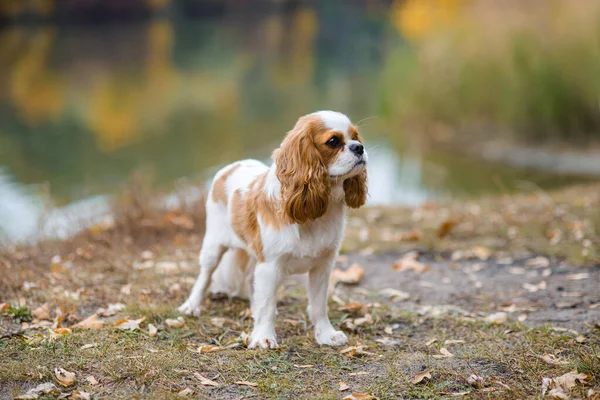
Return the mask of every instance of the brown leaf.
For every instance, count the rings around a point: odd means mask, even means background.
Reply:
[[[343,271],[337,268],[335,268],[331,274],[330,279],[330,287],[333,288],[338,282],[349,284],[357,284],[363,279],[364,275],[364,268],[357,263],[354,263],[347,269]]]
[[[117,314],[117,313],[125,308],[125,305],[121,303],[115,303],[113,304],[109,304],[107,308],[99,308],[96,312],[98,315],[106,317],[113,316]]]
[[[91,397],[90,393],[84,391],[78,390],[77,391],[71,392],[68,398],[70,399],[77,400],[89,400],[92,398]]]
[[[68,371],[63,368],[57,368],[54,370],[55,376],[55,378],[58,383],[63,386],[66,387],[73,385],[75,381],[75,373],[71,372]]]
[[[377,354],[365,351],[366,348],[368,348],[367,346],[363,346],[361,343],[357,343],[356,346],[351,346],[344,349],[340,351],[340,354],[342,354],[349,358],[361,355],[375,355]]]
[[[349,386],[345,383],[343,381],[339,381],[339,392],[344,391],[349,389]]]
[[[222,347],[208,344],[206,345],[201,345],[197,348],[196,352],[201,353],[209,353],[216,352],[222,350]]]
[[[2,313],[9,308],[10,305],[7,303],[0,303],[0,313]]]
[[[157,328],[152,324],[149,324],[148,327],[148,334],[151,338],[152,337],[156,336],[157,332]]]
[[[549,259],[546,257],[540,256],[527,260],[526,266],[531,267],[537,268],[542,267],[548,267],[550,263]]]
[[[415,375],[412,380],[411,379],[412,384],[418,384],[427,380],[432,379],[432,375],[430,374],[434,371],[432,369],[428,369],[426,370],[421,372]]]
[[[177,396],[184,397],[189,397],[194,395],[194,393],[193,389],[189,388],[184,388],[177,391],[175,392]]]
[[[104,321],[98,319],[98,315],[96,314],[92,314],[92,315],[76,324],[71,327],[74,329],[100,329],[104,325]]]
[[[441,239],[448,235],[458,223],[456,220],[446,220],[439,226],[437,234],[437,237]]]
[[[416,231],[410,231],[412,232],[401,233],[398,237],[398,241],[418,241],[422,238],[422,234],[420,232]]]
[[[429,266],[418,261],[417,259],[419,255],[418,252],[412,251],[404,255],[393,264],[393,269],[397,271],[406,271],[410,270],[416,273],[422,273],[431,269]]]
[[[396,289],[390,288],[381,289],[378,293],[383,296],[387,297],[393,300],[394,301],[400,301],[398,302],[404,301],[410,298],[410,294],[407,293]]]
[[[218,383],[207,378],[198,373],[194,373],[194,376],[199,380],[201,385],[210,386],[219,386],[219,384]]]
[[[33,315],[36,319],[41,320],[51,320],[50,312],[49,308],[48,303],[44,303],[33,311]]]
[[[367,307],[367,305],[363,303],[355,302],[351,303],[347,303],[340,307],[339,310],[352,313],[364,313]]]
[[[258,384],[256,383],[245,381],[236,381],[235,384],[240,385],[248,386],[253,388],[258,386]]]
[[[569,390],[575,386],[576,386],[577,382],[584,384],[589,380],[593,379],[591,376],[583,373],[578,373],[577,369],[572,371],[561,376],[555,379],[564,389]]]
[[[555,355],[551,354],[546,354],[542,356],[541,355],[541,360],[551,365],[564,365],[569,364],[569,362],[556,357]]]
[[[476,388],[480,388],[484,386],[484,379],[480,376],[474,373],[468,377],[467,382],[470,385]]]

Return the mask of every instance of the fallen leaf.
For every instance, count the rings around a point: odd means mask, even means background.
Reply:
[[[427,380],[432,379],[432,375],[430,374],[434,371],[432,369],[428,369],[426,370],[421,372],[415,375],[412,380],[411,379],[412,384],[418,384]]]
[[[475,246],[470,250],[470,254],[471,252],[473,258],[476,258],[482,261],[485,261],[489,259],[491,252],[489,248],[482,246]]]
[[[539,256],[534,258],[527,261],[526,266],[531,267],[537,268],[540,267],[547,267],[550,265],[550,261],[547,257]]]
[[[349,358],[361,355],[375,355],[377,354],[365,351],[366,348],[368,348],[367,346],[363,346],[361,343],[357,343],[357,345],[348,347],[340,351],[340,354],[342,354]]]
[[[566,279],[571,280],[584,280],[589,278],[589,273],[578,273],[574,274],[570,274],[566,275]]]
[[[344,391],[349,389],[349,386],[345,383],[343,381],[339,381],[339,392]]]
[[[201,385],[210,386],[219,386],[219,384],[218,383],[207,378],[196,372],[194,375],[200,382]]]
[[[419,253],[414,251],[407,253],[395,262],[392,268],[397,271],[412,271],[416,273],[422,273],[430,270],[431,267],[417,260]]]
[[[10,305],[7,303],[0,303],[0,313],[1,313],[8,309]]]
[[[120,291],[122,295],[130,295],[131,293],[132,284],[127,284],[123,286]]]
[[[396,289],[390,288],[386,288],[381,290],[378,292],[382,296],[390,298],[394,301],[404,301],[410,298],[410,294],[407,293]]]
[[[517,319],[518,319],[519,322],[523,322],[528,318],[527,314],[520,314]]]
[[[86,344],[80,347],[81,350],[85,350],[90,348],[97,347],[98,345],[98,343],[89,343],[91,344]]]
[[[559,388],[555,388],[557,389],[553,389],[548,392],[547,397],[558,400],[570,400],[570,397]]]
[[[206,345],[201,345],[197,348],[196,352],[201,353],[207,353],[216,352],[222,350],[222,347],[208,344]]]
[[[392,326],[388,325],[386,327],[385,325],[384,331],[386,334],[391,335],[393,334],[393,330]]]
[[[23,400],[28,399],[38,399],[41,395],[50,394],[58,394],[60,393],[54,384],[50,382],[46,382],[38,385],[35,387],[29,390],[23,395],[15,397],[15,399],[19,399]]]
[[[176,392],[176,395],[182,397],[189,397],[193,395],[194,393],[193,389],[189,388],[185,388]]]
[[[437,233],[438,238],[443,238],[449,234],[453,228],[457,225],[457,221],[455,220],[445,220],[439,227]]]
[[[575,338],[576,342],[581,343],[585,343],[587,340],[585,336],[581,335],[580,335]]]
[[[352,302],[354,303],[347,303],[338,308],[342,311],[353,313],[360,313],[364,312],[366,308],[366,304],[357,302]]]
[[[474,373],[468,377],[467,382],[470,385],[476,388],[480,388],[484,386],[484,379],[480,376]]]
[[[529,292],[534,293],[540,290],[545,290],[547,286],[546,281],[541,281],[538,285],[527,283],[523,283],[522,287],[528,291]]]
[[[438,339],[436,338],[434,338],[425,343],[426,346],[429,346],[436,342]]]
[[[418,241],[422,238],[422,234],[420,232],[416,231],[410,231],[412,232],[407,232],[399,234],[397,238],[398,241]]]
[[[71,392],[68,398],[70,399],[77,400],[89,400],[92,398],[91,397],[90,393],[83,391],[79,390],[77,391]]]
[[[117,314],[121,310],[125,309],[125,305],[121,303],[112,303],[114,304],[109,304],[107,308],[99,308],[96,312],[98,315],[106,317],[113,316]]]
[[[551,365],[564,365],[569,364],[569,362],[565,360],[556,357],[555,355],[551,354],[546,354],[542,356],[541,355],[541,360]]]
[[[373,396],[369,394],[359,393],[354,393],[354,392],[349,395],[348,395],[342,399],[345,400],[378,400],[378,398]]]
[[[184,326],[185,324],[185,320],[181,316],[176,319],[167,319],[165,320],[165,324],[171,328],[180,328]]]
[[[32,312],[34,317],[39,320],[51,320],[50,312],[49,308],[48,303],[44,303]]]
[[[343,271],[337,268],[334,269],[330,277],[330,287],[335,287],[337,283],[341,282],[347,284],[357,284],[363,279],[364,275],[364,268],[357,263],[354,263],[347,269]]]
[[[74,329],[99,329],[104,325],[104,321],[98,319],[98,315],[96,314],[92,314],[92,315],[76,324],[71,327]]]
[[[463,340],[445,340],[444,345],[458,344],[462,344],[466,342]]]
[[[507,313],[503,312],[498,312],[487,316],[484,320],[485,322],[492,325],[501,325],[507,322],[508,318],[508,317]]]
[[[91,385],[95,385],[99,383],[98,382],[96,378],[94,376],[90,375],[91,376],[86,377],[86,381]]]
[[[315,366],[312,364],[301,365],[293,364],[293,365],[294,367],[299,368],[312,368]]]
[[[440,350],[441,355],[435,355],[432,357],[437,358],[450,358],[455,356],[446,349],[447,348],[442,347]]]
[[[140,324],[144,321],[145,321],[146,317],[144,317],[137,320],[130,320],[124,319],[116,322],[115,325],[118,329],[128,330],[133,331],[140,328]]]
[[[555,379],[564,389],[569,390],[575,386],[576,386],[577,382],[584,384],[589,380],[593,379],[591,376],[584,373],[580,373],[576,370],[567,373]]]
[[[149,324],[148,327],[148,333],[150,337],[152,337],[156,336],[157,332],[157,328],[152,324]]]
[[[59,384],[65,387],[72,386],[75,381],[75,373],[71,372],[68,371],[63,368],[56,368],[54,371],[55,374],[55,378]]]
[[[258,384],[256,383],[245,381],[235,381],[237,382],[233,382],[238,385],[242,385],[246,386],[253,387],[253,388],[258,386]]]

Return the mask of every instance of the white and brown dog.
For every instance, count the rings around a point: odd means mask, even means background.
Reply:
[[[274,163],[270,168],[257,160],[244,160],[226,166],[216,174],[206,204],[207,225],[205,237],[199,258],[200,272],[189,297],[178,310],[189,315],[199,315],[201,303],[210,284],[212,292],[224,292],[231,296],[250,297],[254,322],[249,347],[273,348],[277,347],[274,323],[276,312],[276,292],[283,278],[291,274],[308,273],[309,317],[314,325],[316,341],[320,344],[337,346],[347,343],[347,338],[343,332],[335,330],[329,321],[327,306],[329,277],[343,238],[346,206],[356,209],[365,203],[367,195],[367,155],[357,129],[343,113],[330,111],[321,111],[302,116],[273,154]]]

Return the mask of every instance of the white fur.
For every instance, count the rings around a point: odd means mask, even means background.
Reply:
[[[249,347],[272,348],[278,347],[275,331],[276,295],[279,286],[286,275],[308,273],[309,289],[309,317],[314,325],[316,341],[320,344],[339,346],[348,342],[344,332],[335,330],[328,319],[327,310],[327,292],[330,274],[343,237],[345,221],[345,209],[343,183],[345,179],[361,172],[365,165],[356,167],[356,156],[347,148],[352,142],[348,130],[351,121],[343,114],[331,111],[315,112],[329,129],[341,132],[345,135],[346,146],[335,161],[329,167],[332,198],[326,213],[318,219],[301,224],[288,224],[276,230],[264,223],[259,213],[258,218],[263,249],[263,262],[257,262],[257,258],[243,241],[234,231],[230,221],[232,197],[236,190],[246,193],[251,182],[260,174],[268,170],[264,188],[269,200],[275,202],[280,201],[280,183],[277,177],[275,163],[269,168],[259,161],[251,160],[240,161],[239,166],[226,180],[227,206],[213,201],[211,188],[206,205],[207,229],[199,259],[201,270],[189,297],[178,310],[189,315],[199,315],[201,302],[210,283],[212,292],[224,292],[231,296],[251,296],[252,314],[255,322]],[[247,251],[252,257],[248,266],[239,266],[233,251]],[[231,167],[227,166],[217,173],[215,180]],[[367,161],[366,151],[362,158]]]

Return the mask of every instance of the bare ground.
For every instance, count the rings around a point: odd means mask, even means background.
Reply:
[[[338,284],[329,306],[333,324],[348,332],[350,351],[316,346],[307,318],[305,290],[299,279],[291,279],[281,291],[277,329],[281,346],[275,351],[247,350],[239,336],[252,328],[245,300],[214,299],[207,302],[204,316],[184,319],[178,328],[176,306],[185,299],[197,272],[196,259],[201,241],[203,211],[191,209],[163,213],[145,207],[136,195],[117,216],[115,225],[95,227],[72,240],[11,249],[1,254],[1,301],[11,305],[0,317],[0,398],[12,398],[43,382],[53,382],[58,388],[45,397],[76,396],[76,391],[85,391],[95,398],[177,398],[183,395],[200,398],[342,398],[353,391],[383,398],[521,398],[542,397],[542,378],[556,378],[576,369],[584,378],[563,393],[568,398],[596,398],[600,381],[600,269],[598,260],[600,191],[597,185],[573,188],[551,194],[539,193],[441,205],[428,204],[417,209],[367,208],[351,215],[340,268],[359,263],[366,274],[358,285]],[[98,316],[103,325],[79,330],[75,324],[116,302],[125,306],[110,316]],[[64,387],[57,383],[55,368],[63,368],[76,374],[74,384]],[[137,329],[119,330],[119,321],[143,319]],[[387,287],[407,293],[399,300],[379,292]],[[215,345],[217,352],[199,352],[199,345]],[[206,386],[195,373],[213,381],[219,386]],[[39,314],[40,305],[47,304],[49,316]],[[414,384],[422,371],[432,376]],[[149,323],[158,328],[157,334],[151,337]],[[481,381],[468,381],[474,373]],[[340,391],[340,381],[349,387]]]

